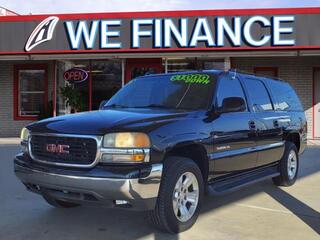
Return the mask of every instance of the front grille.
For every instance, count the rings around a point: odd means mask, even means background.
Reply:
[[[95,160],[97,151],[97,143],[95,139],[91,138],[74,137],[54,136],[48,136],[32,135],[30,142],[31,154],[34,159],[44,161],[50,163],[67,164],[88,165],[92,164]],[[51,152],[47,151],[47,144],[61,145],[65,145],[69,146],[68,151],[70,153],[65,153]]]

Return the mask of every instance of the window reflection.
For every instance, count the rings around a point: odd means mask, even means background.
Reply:
[[[85,61],[79,60],[74,61],[68,60],[58,62],[57,69],[57,114],[62,115],[70,113],[75,111],[80,112],[84,111],[95,110],[99,108],[100,103],[104,100],[108,100],[121,88],[122,84],[122,76],[121,61],[115,60],[104,60],[94,61],[96,60],[88,61],[90,60]],[[80,109],[73,110],[71,106],[67,107],[61,93],[61,89],[71,84],[64,80],[64,72],[73,68],[81,69],[88,72],[88,79],[82,82],[75,83],[71,85],[75,91],[79,92],[81,96]],[[90,90],[92,95],[91,103],[90,101]],[[90,86],[90,78],[92,81],[92,85],[90,89]]]
[[[167,62],[167,66],[168,72],[180,72],[198,70],[209,70],[213,69],[218,70],[223,70],[224,68],[224,60],[222,59],[201,58],[175,58],[173,59],[168,59]]]
[[[96,110],[99,109],[100,104],[102,101],[110,99],[122,86],[122,76],[121,61],[109,60],[111,61],[92,61],[91,69],[92,79],[92,110]]]
[[[80,112],[83,111],[88,111],[89,109],[89,78],[86,80],[82,82],[78,83],[76,83],[72,85],[75,91],[79,92],[81,96],[80,105],[80,109],[75,110],[71,107],[67,107],[63,98],[61,94],[61,89],[70,84],[64,79],[64,73],[68,70],[74,68],[76,68],[84,70],[88,72],[89,74],[89,61],[71,61],[65,60],[67,61],[62,61],[58,63],[57,74],[58,77],[57,82],[57,115],[61,115],[76,111]]]
[[[19,84],[19,101],[18,112],[19,116],[36,116],[40,114],[40,108],[45,105],[45,80],[46,70],[26,69],[24,70],[19,70],[19,80],[18,78]]]

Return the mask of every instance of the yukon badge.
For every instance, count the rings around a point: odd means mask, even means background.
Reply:
[[[59,18],[54,16],[51,16],[42,21],[34,30],[31,34],[25,46],[25,51],[29,52],[31,50],[36,46],[44,42],[51,40],[53,35],[54,30],[59,20]]]

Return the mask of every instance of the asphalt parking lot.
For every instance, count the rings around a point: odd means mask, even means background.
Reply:
[[[37,195],[27,192],[24,187],[14,176],[12,158],[19,148],[17,145],[0,145],[0,240],[38,240],[88,239],[92,240],[105,239],[187,239],[231,239],[240,240],[261,239],[286,240],[303,239],[307,240],[320,239],[320,148],[309,148],[301,158],[300,175],[298,182],[292,188],[277,188],[269,180],[220,197],[207,197],[200,216],[197,222],[191,230],[178,235],[169,235],[158,232],[149,225],[143,213],[119,210],[89,207],[81,207],[73,209],[56,209],[50,206]]]

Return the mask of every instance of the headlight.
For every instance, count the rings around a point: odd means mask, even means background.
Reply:
[[[146,134],[142,133],[135,133],[125,132],[121,133],[105,134],[103,142],[103,147],[110,148],[149,148],[150,146],[150,142],[149,138]]]
[[[137,133],[123,132],[121,133],[117,133],[107,134],[104,136],[103,143],[102,157],[100,161],[106,163],[134,163],[149,162],[149,149],[151,145],[149,137],[143,133]]]
[[[27,142],[28,140],[29,134],[29,130],[27,128],[23,128],[21,131],[20,137],[21,141],[23,141]]]
[[[22,150],[24,153],[28,153],[28,143],[29,133],[30,133],[28,129],[27,128],[23,128],[21,131],[20,137],[21,141],[21,146]]]

